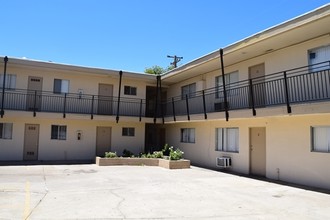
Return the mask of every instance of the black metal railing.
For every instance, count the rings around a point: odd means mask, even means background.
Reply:
[[[87,95],[67,93],[61,94],[43,91],[25,90],[18,89],[12,90],[6,89],[4,99],[4,110],[10,110],[31,111],[35,114],[38,112],[44,112],[63,113],[64,117],[68,113],[99,115],[117,115],[117,107],[118,99],[117,97],[109,96]],[[120,101],[119,115],[125,116],[145,117],[145,100],[141,99],[134,99],[122,97]]]
[[[330,61],[313,65],[301,67],[256,78],[245,80],[230,84],[226,86],[228,106],[229,110],[247,109],[251,109],[255,115],[255,109],[269,106],[280,105],[287,105],[289,114],[291,110],[290,104],[295,103],[300,103],[326,100],[330,99]],[[203,114],[224,111],[225,107],[223,87],[213,87],[202,91],[198,91],[189,95],[187,100],[180,96],[173,97],[161,104],[165,110],[165,117],[173,117],[178,116],[187,115],[189,120],[189,114]]]
[[[289,113],[291,112],[291,104],[300,103],[321,101],[330,99],[330,61],[317,64],[265,75],[266,76],[241,81],[227,85],[226,87],[228,110],[248,109],[252,110],[254,116],[256,113],[256,109],[276,105],[286,105]],[[4,103],[3,109],[10,110],[31,111],[35,116],[37,112],[49,112],[62,113],[65,118],[67,113],[90,114],[92,119],[94,115],[110,115],[117,116],[118,97],[68,93],[62,94],[44,91],[25,90],[17,89],[13,90],[9,89],[5,89],[4,96],[0,92],[0,103],[2,103],[2,97],[4,97]],[[177,116],[187,116],[188,121],[191,115],[196,114],[204,114],[207,119],[207,113],[217,112],[221,112],[225,110],[224,96],[223,86],[219,86],[192,93],[184,97],[180,96],[172,97],[166,101],[158,104],[157,108],[155,106],[147,106],[145,99],[129,98],[121,97],[120,102],[118,116],[125,116],[142,117],[154,117],[154,114],[150,114],[150,108],[157,110],[156,117],[173,117],[174,122]]]

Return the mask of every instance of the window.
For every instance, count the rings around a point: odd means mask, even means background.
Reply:
[[[54,80],[54,93],[68,93],[69,91],[69,80],[55,79]]]
[[[136,95],[137,93],[137,88],[135,87],[128,86],[124,86],[124,94],[127,95]]]
[[[239,152],[239,129],[237,128],[217,128],[216,131],[216,149],[217,151],[234,152]]]
[[[131,127],[126,127],[122,128],[122,136],[135,136],[135,128]]]
[[[186,143],[195,143],[195,129],[193,128],[182,128],[181,131],[181,142]]]
[[[13,124],[11,123],[0,123],[0,139],[12,139],[12,132]]]
[[[6,74],[5,87],[7,89],[9,89],[14,90],[16,87],[16,75],[8,74]],[[3,81],[4,75],[2,74],[0,74],[0,88],[4,87],[3,86]]]
[[[67,126],[59,125],[52,125],[51,128],[51,139],[58,140],[66,140],[67,130]]]
[[[186,95],[188,95],[189,98],[194,97],[195,97],[196,89],[196,83],[192,83],[194,84],[191,84],[181,87],[181,95],[182,99],[186,99]]]
[[[231,73],[225,74],[225,79],[227,95],[230,96],[230,95],[234,95],[233,91],[230,90],[233,88],[230,88],[234,86],[230,84],[232,84],[238,82],[239,78],[238,75],[239,77],[238,71],[236,71]],[[216,98],[220,98],[223,97],[223,83],[222,74],[221,76],[217,76],[215,81],[216,85]]]
[[[310,69],[311,72],[319,71],[327,69],[329,69],[329,63],[318,64],[318,63],[325,62],[330,60],[330,46],[326,46],[322,47],[310,50],[308,56],[309,54],[309,64],[312,65]],[[317,64],[319,65],[314,65]]]
[[[313,127],[312,130],[312,151],[319,152],[330,152],[330,126],[328,127]]]

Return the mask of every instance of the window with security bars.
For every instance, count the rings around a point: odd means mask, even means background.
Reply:
[[[217,151],[232,152],[239,152],[239,129],[237,128],[216,128],[216,149]]]
[[[67,126],[63,125],[52,125],[51,128],[51,139],[54,140],[66,140],[67,132]]]

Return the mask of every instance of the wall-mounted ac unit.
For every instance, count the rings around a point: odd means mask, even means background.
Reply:
[[[217,157],[216,160],[216,166],[219,167],[224,168],[231,167],[231,158],[229,157]]]

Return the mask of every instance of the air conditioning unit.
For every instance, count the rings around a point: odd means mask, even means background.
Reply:
[[[216,166],[222,168],[226,168],[231,167],[231,158],[229,157],[217,157],[216,160]]]

